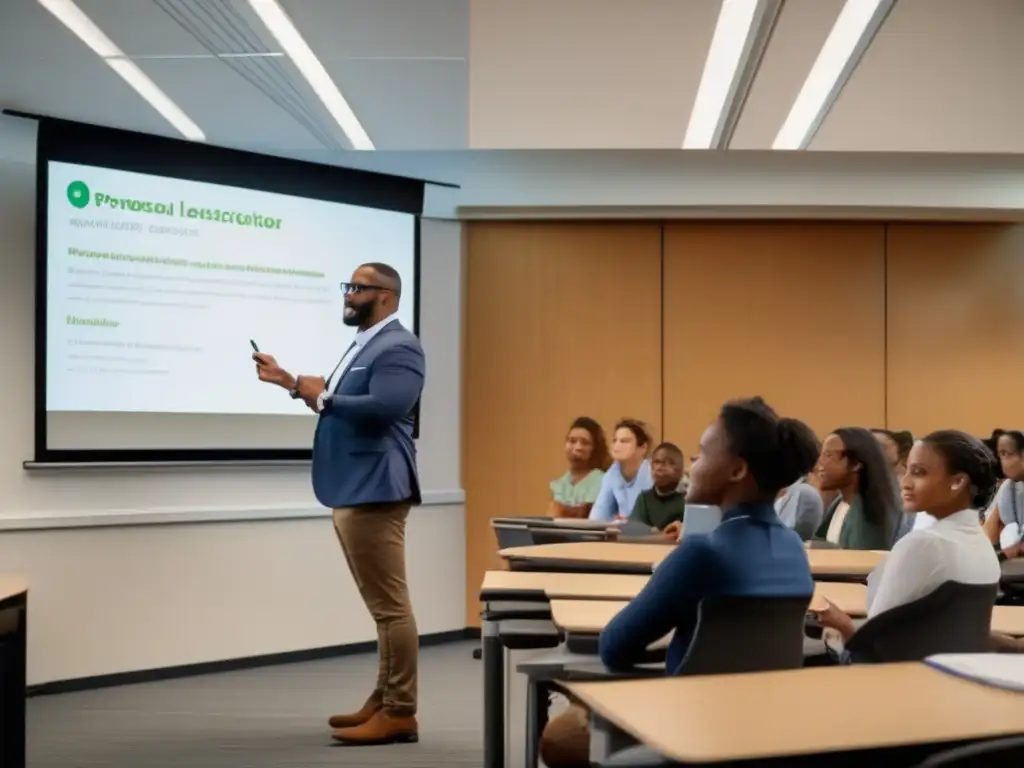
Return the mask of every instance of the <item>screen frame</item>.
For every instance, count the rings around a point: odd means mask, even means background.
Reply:
[[[35,255],[35,295],[34,462],[41,464],[84,464],[304,462],[312,459],[312,448],[51,449],[47,444],[47,293],[48,289],[47,236],[50,162],[62,162],[195,181],[411,214],[414,218],[413,334],[420,335],[421,229],[425,181],[392,175],[294,160],[180,140],[44,117],[38,125],[37,152]],[[414,406],[413,438],[419,438],[420,402]]]

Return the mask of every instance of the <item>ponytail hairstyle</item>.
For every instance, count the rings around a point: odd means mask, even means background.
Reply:
[[[732,453],[745,461],[756,484],[766,497],[773,498],[783,489],[791,485],[815,466],[820,452],[818,441],[813,431],[801,421],[781,417],[760,397],[730,401],[721,408],[720,417],[729,440]]]
[[[998,461],[984,443],[977,438],[957,430],[940,430],[929,434],[923,438],[923,442],[931,447],[944,458],[948,474],[965,474],[970,481],[971,501],[972,509],[986,510],[994,495],[998,482],[996,471]]]

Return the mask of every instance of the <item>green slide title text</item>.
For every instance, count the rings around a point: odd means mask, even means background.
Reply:
[[[68,203],[77,208],[84,208],[92,202],[95,207],[196,220],[217,222],[261,229],[280,230],[282,226],[282,219],[264,214],[216,208],[195,207],[179,200],[177,205],[172,201],[154,201],[110,195],[103,192],[92,192],[83,181],[73,181],[67,188]]]

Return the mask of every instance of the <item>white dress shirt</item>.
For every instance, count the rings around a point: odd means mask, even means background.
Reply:
[[[931,593],[947,580],[967,584],[994,584],[1000,581],[1001,572],[997,556],[979,522],[978,511],[966,509],[942,519],[925,528],[917,528],[902,538],[869,576],[867,614],[869,618],[901,605],[911,602]]]
[[[393,313],[376,324],[356,333],[353,345],[341,361],[330,382],[330,395],[334,394],[341,379],[346,371],[361,349],[388,324],[397,319],[397,314]]]

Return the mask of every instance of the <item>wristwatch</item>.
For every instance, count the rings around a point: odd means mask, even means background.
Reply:
[[[300,396],[298,391],[299,383],[301,376],[296,376],[294,384],[294,388],[290,389],[288,393],[292,399],[299,399]]]
[[[325,390],[318,395],[316,402],[316,409],[318,413],[323,412],[330,397],[329,391]]]

